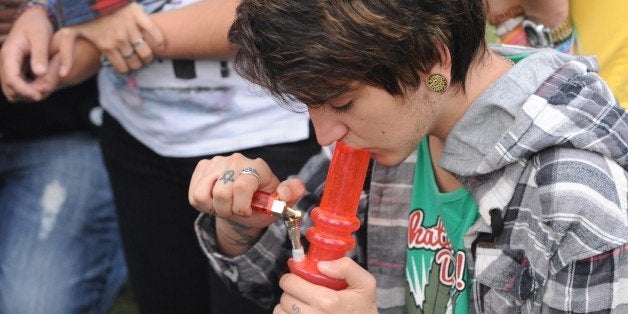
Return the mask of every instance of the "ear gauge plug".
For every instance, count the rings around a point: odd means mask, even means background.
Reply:
[[[440,74],[435,73],[430,75],[427,80],[427,86],[431,91],[439,93],[443,93],[446,89],[448,85],[447,79],[442,75]]]

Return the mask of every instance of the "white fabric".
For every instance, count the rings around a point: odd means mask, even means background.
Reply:
[[[260,88],[249,83],[236,74],[231,62],[227,62],[229,76],[223,77],[220,71],[224,72],[219,61],[201,60],[194,61],[195,77],[190,79],[182,79],[175,77],[172,60],[156,60],[131,75],[118,75],[112,67],[106,67],[101,70],[99,76],[100,101],[103,108],[110,114],[132,135],[142,143],[160,155],[171,157],[189,157],[223,153],[266,145],[291,142],[306,139],[309,135],[307,114],[298,114],[280,107],[273,98],[263,93]],[[193,2],[188,0],[167,5],[165,10]],[[295,103],[301,110],[305,112],[305,105]]]

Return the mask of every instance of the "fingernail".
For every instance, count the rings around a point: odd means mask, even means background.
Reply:
[[[60,69],[59,74],[61,77],[65,77],[68,73],[69,72],[69,68],[66,66],[60,66]]]
[[[35,74],[42,74],[46,72],[46,66],[42,64],[34,64],[32,69]]]

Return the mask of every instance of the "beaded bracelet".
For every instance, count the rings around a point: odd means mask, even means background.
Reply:
[[[53,26],[54,29],[58,29],[58,25],[51,12],[48,6],[47,1],[35,0],[30,0],[22,5],[16,12],[13,18],[14,23],[23,13],[32,8],[36,8],[44,11],[49,20]]]

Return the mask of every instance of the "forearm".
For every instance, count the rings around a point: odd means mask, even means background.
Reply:
[[[269,308],[277,302],[276,297],[279,291],[275,291],[277,282],[285,270],[285,264],[290,255],[290,250],[283,223],[278,221],[266,228],[254,246],[249,249],[243,254],[232,257],[228,257],[219,250],[217,242],[216,217],[202,214],[195,223],[195,227],[201,247],[210,261],[210,264],[222,280],[237,288],[245,296],[265,308]]]
[[[263,233],[264,229],[249,227],[227,219],[216,218],[216,239],[219,252],[226,256],[232,257],[244,254],[246,252],[256,243]]]
[[[161,30],[166,40],[166,48],[162,51],[154,51],[158,56],[169,58],[212,59],[222,60],[233,56],[235,47],[228,42],[227,34],[235,16],[235,11],[240,1],[236,0],[217,1],[205,0],[177,9],[153,14],[151,17]]]
[[[60,84],[59,88],[75,85],[83,81],[97,73],[101,66],[100,57],[100,52],[94,45],[87,41],[81,39],[76,42],[74,49],[74,65],[66,76],[61,78]]]
[[[527,0],[522,2],[525,11],[525,15],[531,20],[551,28],[558,26],[569,17],[569,4],[568,0]]]

